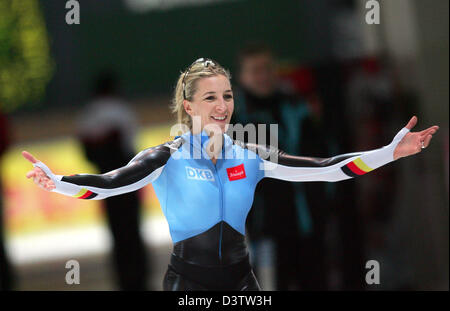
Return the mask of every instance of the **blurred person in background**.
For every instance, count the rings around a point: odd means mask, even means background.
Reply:
[[[4,197],[2,184],[1,171],[0,173],[0,290],[12,290],[13,286],[13,274],[11,270],[12,269],[6,252],[4,240],[4,233],[5,233],[3,211],[3,197]],[[7,119],[5,115],[0,111],[0,160],[10,144],[10,139]]]
[[[324,207],[328,204],[322,200],[326,197],[324,184],[312,183],[301,184],[271,179],[261,180],[256,189],[254,202],[247,221],[247,227],[253,251],[254,265],[258,268],[267,263],[259,262],[262,256],[258,256],[258,250],[265,239],[271,241],[274,247],[275,273],[275,289],[280,290],[326,290],[326,271],[323,232],[324,223],[323,216]],[[277,138],[280,148],[291,154],[320,154],[327,150],[326,139],[321,126],[320,103],[316,97],[309,102],[297,94],[282,87],[276,71],[276,63],[272,50],[263,43],[250,43],[238,52],[238,88],[235,92],[235,114],[232,123],[251,124],[265,124],[268,138],[270,124],[278,124],[279,134]],[[313,99],[313,89],[307,95]]]
[[[102,174],[127,164],[135,154],[134,142],[137,129],[137,119],[128,102],[119,96],[119,79],[114,73],[108,70],[104,70],[98,76],[94,84],[92,101],[81,111],[78,122],[78,136],[83,148],[86,157]],[[104,209],[113,241],[113,259],[118,286],[122,290],[146,290],[148,264],[145,251],[145,245],[140,233],[140,217],[141,201],[139,193],[135,191],[117,196],[106,198],[104,202]]]

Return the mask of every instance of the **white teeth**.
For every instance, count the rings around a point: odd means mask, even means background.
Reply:
[[[226,119],[227,116],[220,117],[216,117],[212,116],[213,119],[217,120],[221,120],[221,121]]]

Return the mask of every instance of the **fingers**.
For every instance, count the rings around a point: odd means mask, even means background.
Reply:
[[[50,191],[55,189],[56,187],[54,183],[52,182],[54,181],[49,181],[46,185],[46,190],[49,190]]]
[[[23,157],[32,163],[33,163],[33,164],[38,162],[38,160],[32,156],[29,152],[25,151],[22,152]]]
[[[34,169],[30,171],[26,174],[27,179],[28,178],[30,178],[35,176],[36,175],[36,171]]]
[[[50,177],[45,174],[40,168],[36,167],[33,170],[29,171],[26,175],[27,178],[32,178],[34,183],[40,187],[41,188],[45,190],[51,191],[56,188],[55,184],[54,183],[50,178]]]
[[[432,138],[432,135],[427,135],[429,136],[425,137],[424,141],[423,141],[424,143],[423,144],[425,148],[428,147],[429,144]]]
[[[35,167],[25,175],[28,178],[33,178],[34,183],[36,184],[41,188],[46,190],[51,191],[56,188],[56,187],[53,181],[45,173],[42,169],[38,167]],[[28,152],[23,150],[22,154],[25,159],[34,164],[38,162],[40,162],[35,158]]]
[[[34,170],[29,171],[26,175],[27,178],[29,178],[37,176],[44,176],[48,177],[39,167],[35,167],[35,168],[32,169]]]
[[[408,124],[405,127],[410,130],[417,124],[417,118],[418,117],[414,116],[409,120]]]
[[[420,140],[424,142],[424,146],[426,147],[428,145],[425,145],[425,140],[428,140],[428,144],[430,139],[429,136],[435,134],[439,128],[439,126],[435,126],[437,125],[433,126],[432,126],[418,133],[420,137]],[[416,125],[418,120],[416,116],[413,116],[405,127],[410,130]]]
[[[40,176],[37,176],[33,177],[33,180],[35,184],[42,186],[41,183],[41,178]]]
[[[429,145],[432,138],[432,135],[436,133],[439,128],[438,126],[433,126],[419,133],[420,141],[423,142],[423,148],[425,148]]]
[[[56,188],[54,182],[45,175],[37,175],[33,177],[33,179],[34,183],[44,190],[46,190],[50,191]]]
[[[439,128],[438,126],[433,126],[420,132],[419,133],[419,134],[423,140],[424,139],[429,135],[432,135],[436,133]]]
[[[39,173],[38,167],[37,169],[36,167],[34,168],[26,174],[27,179],[28,178],[31,178],[37,176]]]

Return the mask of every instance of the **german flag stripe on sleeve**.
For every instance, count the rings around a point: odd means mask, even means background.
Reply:
[[[97,194],[90,191],[84,188],[82,189],[75,195],[73,197],[81,199],[91,199],[97,196]]]
[[[341,168],[342,171],[347,175],[351,177],[355,177],[363,175],[373,170],[373,169],[369,167],[366,163],[363,162],[361,158],[358,158],[353,161],[342,167]]]

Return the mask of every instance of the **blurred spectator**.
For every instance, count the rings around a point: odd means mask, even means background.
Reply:
[[[319,228],[315,226],[315,218],[320,214],[320,210],[314,211],[314,215],[311,214],[310,207],[324,204],[324,185],[317,183],[308,188],[299,183],[292,183],[270,179],[263,179],[256,188],[254,202],[247,221],[247,230],[253,250],[258,241],[269,239],[274,243],[275,275],[275,290],[326,289],[324,258],[325,255],[323,237]],[[239,87],[235,92],[235,111],[233,123],[250,124],[266,124],[269,130],[269,124],[278,124],[278,147],[288,153],[299,155],[304,149],[312,153],[321,148],[322,144],[320,125],[316,116],[311,116],[311,110],[304,99],[281,89],[276,71],[274,56],[269,48],[260,44],[250,44],[239,52],[238,59],[238,73]],[[257,271],[259,264],[257,261],[253,263]],[[313,151],[307,148],[313,146],[317,147]],[[307,195],[305,191],[311,191],[311,195]],[[270,137],[268,132],[265,137]]]
[[[78,121],[78,134],[88,160],[99,169],[101,173],[105,173],[127,164],[135,154],[134,145],[134,138],[137,127],[137,120],[132,110],[128,107],[128,103],[118,95],[118,78],[113,74],[106,71],[99,75],[95,83],[92,101],[83,110]],[[103,201],[107,219],[108,225],[112,235],[114,246],[113,245],[114,262],[118,284],[121,290],[146,290],[146,285],[148,264],[145,253],[145,247],[140,232],[140,198],[137,191],[121,195],[107,198]]]
[[[9,260],[8,259],[4,243],[4,233],[3,208],[3,194],[2,179],[0,174],[0,290],[12,290],[13,286],[13,277]],[[10,144],[10,139],[8,130],[8,126],[6,117],[0,112],[0,159]]]

